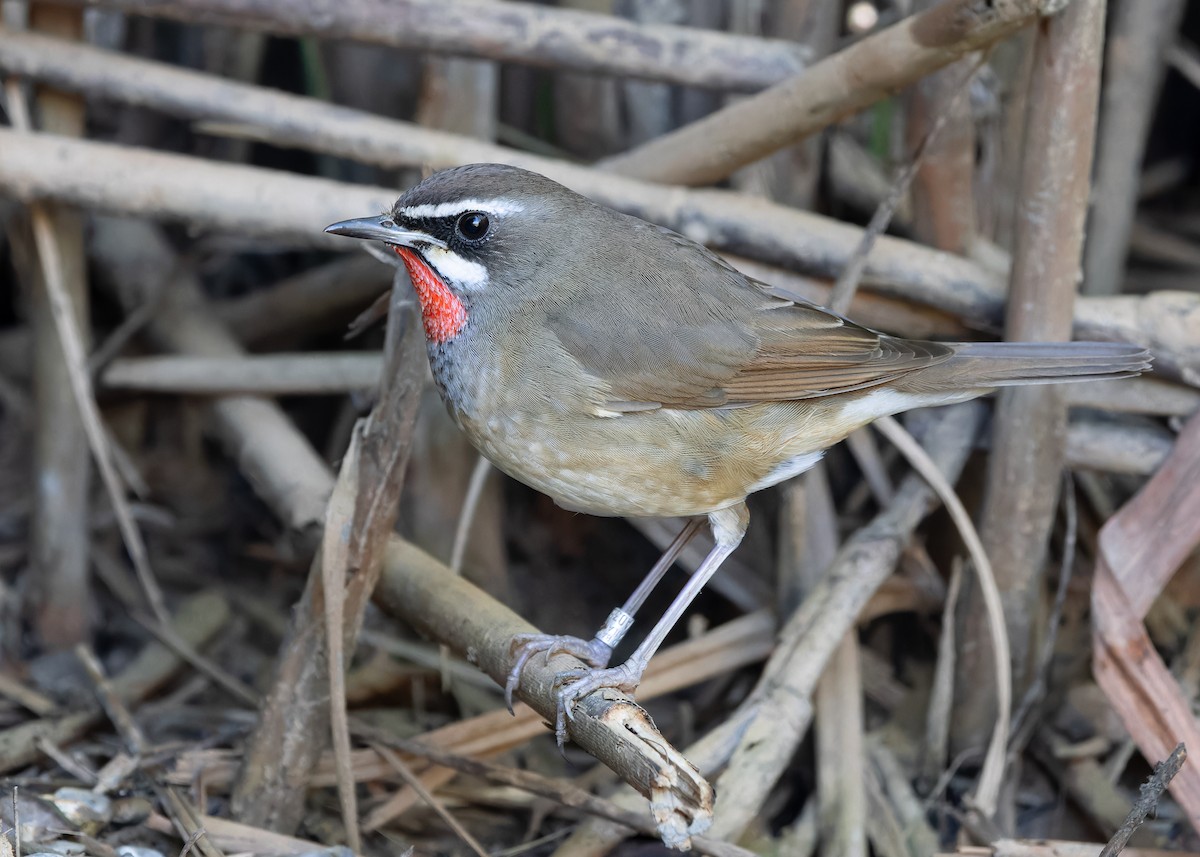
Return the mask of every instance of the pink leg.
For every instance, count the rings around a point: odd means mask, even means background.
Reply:
[[[638,686],[649,662],[673,627],[718,568],[740,543],[748,524],[748,512],[743,502],[735,506],[712,513],[708,516],[716,542],[712,549],[664,614],[626,662],[615,668],[568,671],[557,676],[560,686],[557,695],[556,736],[560,746],[566,741],[568,723],[573,717],[572,709],[581,698],[598,689],[610,687],[632,694]]]
[[[525,634],[514,636],[512,643],[515,660],[506,682],[505,697],[509,710],[513,711],[513,696],[519,689],[521,672],[530,659],[541,652],[547,662],[552,655],[563,652],[573,655],[598,670],[607,666],[613,650],[632,626],[634,617],[646,599],[676,560],[679,554],[699,529],[703,519],[695,518],[688,522],[622,607],[614,609],[604,625],[590,642],[577,637],[542,634]]]

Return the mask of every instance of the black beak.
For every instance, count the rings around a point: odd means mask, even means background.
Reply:
[[[377,240],[398,246],[412,247],[422,244],[446,248],[446,243],[423,232],[400,228],[389,215],[381,215],[377,217],[355,219],[338,222],[327,227],[323,230],[327,233],[368,240]]]

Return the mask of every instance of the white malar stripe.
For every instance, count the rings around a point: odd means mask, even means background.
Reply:
[[[489,280],[487,268],[482,264],[465,258],[450,250],[432,246],[422,251],[426,261],[449,283],[467,292],[480,291],[486,288]]]
[[[448,203],[415,205],[397,209],[396,214],[411,218],[441,218],[471,211],[479,211],[495,216],[517,213],[524,210],[524,206],[512,200],[500,199],[485,200],[465,199]]]

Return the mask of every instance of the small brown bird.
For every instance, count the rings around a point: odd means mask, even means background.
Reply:
[[[943,343],[903,339],[869,330],[782,289],[745,276],[704,247],[670,230],[603,207],[538,174],[503,165],[483,164],[443,170],[405,192],[386,215],[336,223],[326,232],[387,243],[402,258],[420,301],[433,377],[452,416],[474,445],[500,469],[573,510],[609,516],[707,516],[715,547],[626,663],[605,668],[634,614],[699,523],[690,524],[623,608],[616,609],[594,640],[541,635],[515,639],[516,661],[507,688],[510,703],[526,661],[535,653],[572,652],[594,668],[560,675],[558,733],[561,742],[575,700],[602,686],[634,691],[651,657],[699,591],[743,537],[748,521],[745,497],[808,470],[829,447],[876,418],[913,408],[961,402],[1006,385],[1124,377],[1147,369],[1149,354],[1139,347],[1114,343]]]

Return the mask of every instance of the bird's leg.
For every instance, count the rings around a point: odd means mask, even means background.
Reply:
[[[567,721],[573,718],[573,707],[579,699],[600,688],[609,687],[632,693],[636,690],[648,664],[671,630],[722,563],[739,545],[748,524],[748,510],[744,503],[710,513],[709,520],[715,539],[715,545],[660,619],[626,662],[614,668],[570,671],[558,674],[556,737],[561,747],[567,738]]]
[[[547,662],[552,655],[561,652],[573,655],[596,669],[606,667],[614,649],[632,626],[634,617],[649,595],[676,560],[683,549],[700,528],[703,518],[692,518],[683,528],[622,607],[613,610],[602,627],[590,642],[577,637],[542,634],[523,634],[514,636],[511,646],[515,660],[506,682],[505,697],[509,710],[513,711],[513,696],[519,688],[521,672],[531,657],[543,652]]]

